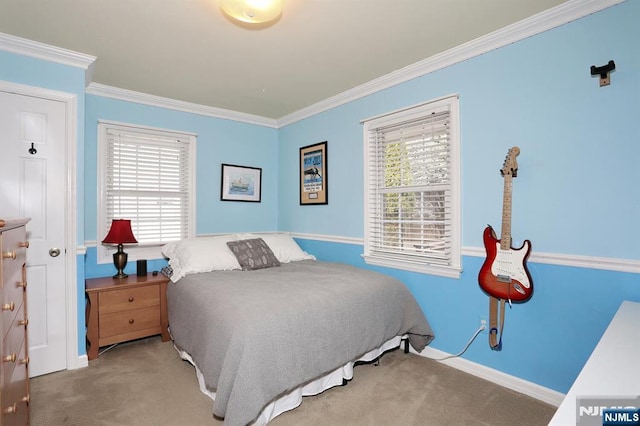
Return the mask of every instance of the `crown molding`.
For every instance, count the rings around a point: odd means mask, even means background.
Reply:
[[[618,4],[627,0],[570,0],[558,6],[448,50],[408,66],[395,71],[302,109],[277,120],[277,128],[285,126],[347,103],[458,63],[538,34],[573,21]]]
[[[92,80],[96,57],[89,55],[22,38],[0,32],[0,50],[33,58],[44,60],[85,70],[85,86],[87,86]]]
[[[97,83],[90,83],[85,93],[152,106],[192,113],[216,118],[225,119],[274,128],[277,128],[276,120],[260,116],[192,103],[138,92]]]
[[[277,129],[347,103],[483,54],[565,24],[621,3],[627,0],[569,0],[563,4],[491,33],[375,79],[276,120],[265,117],[161,97],[91,82],[96,57],[5,34],[0,32],[0,50],[85,69],[85,82],[87,93],[137,103],[165,108],[217,118],[243,122]]]

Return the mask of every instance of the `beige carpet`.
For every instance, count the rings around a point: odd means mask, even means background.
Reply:
[[[347,386],[330,389],[319,395],[305,398],[299,407],[276,418],[271,426],[350,425],[374,426],[399,425],[472,425],[511,426],[546,425],[554,414],[555,407],[480,379],[432,360],[398,350],[383,355],[379,365],[367,364],[356,366],[353,379]],[[31,425],[207,425],[222,426],[222,422],[212,418],[212,401],[199,391],[193,366],[179,358],[171,343],[162,343],[158,336],[118,346],[104,353],[87,368],[60,372],[31,379]]]

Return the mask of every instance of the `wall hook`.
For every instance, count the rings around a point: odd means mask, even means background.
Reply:
[[[613,60],[610,60],[607,64],[599,67],[591,66],[591,76],[598,75],[600,76],[600,87],[610,85],[610,78],[609,73],[615,70],[615,64]]]
[[[31,147],[28,150],[28,151],[31,155],[35,155],[37,153],[37,149],[34,147],[34,143],[31,143]]]

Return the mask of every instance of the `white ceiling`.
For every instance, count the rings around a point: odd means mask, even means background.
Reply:
[[[91,55],[97,57],[92,82],[191,103],[277,119],[385,75],[559,5],[568,0],[283,0],[283,14],[279,21],[269,27],[250,29],[236,25],[220,13],[217,0],[0,0],[0,32]]]

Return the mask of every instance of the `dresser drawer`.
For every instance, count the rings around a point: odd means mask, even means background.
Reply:
[[[144,287],[130,288],[101,292],[99,298],[99,308],[100,316],[107,314],[129,310],[134,310],[146,307],[156,306],[160,304],[160,296],[158,286],[148,286]]]
[[[109,343],[103,343],[103,339],[107,339],[110,337],[123,335],[132,333],[138,337],[160,333],[160,305],[140,309],[106,314],[101,314],[99,319],[100,323],[99,330],[101,346]],[[136,332],[141,332],[140,336]]]
[[[26,262],[26,248],[29,244],[24,238],[24,228],[17,228],[12,230],[2,233],[1,251],[2,259],[2,285],[5,286],[11,281],[17,281],[21,279],[21,268]]]
[[[26,248],[28,247],[28,243],[25,239],[25,232],[24,228],[20,227],[2,233],[2,257],[7,261],[15,262],[17,264],[21,264],[25,263],[26,257]]]
[[[2,397],[2,419],[0,423],[3,425],[23,425],[28,424],[29,413],[28,408],[29,399],[28,372],[26,364],[18,364],[13,371],[12,376],[4,378]],[[20,352],[24,355],[24,346]]]
[[[23,308],[23,298],[17,299],[12,298],[5,301],[2,305],[2,310],[0,314],[2,317],[2,339],[6,338],[12,326],[19,321],[24,319]],[[21,330],[21,334],[25,335],[24,334],[25,329],[22,326]]]
[[[19,263],[18,259],[4,258],[2,264],[2,283],[3,289],[7,289],[4,291],[12,291],[15,287],[16,282],[21,279],[21,268],[23,263]],[[6,254],[5,250],[2,252]]]
[[[2,316],[3,332],[2,338],[5,335],[9,325],[16,317],[17,312],[23,303],[24,297],[24,291],[19,291],[21,292],[17,293],[6,295],[2,299],[0,314]]]
[[[24,297],[24,286],[26,285],[24,275],[24,262],[18,263],[12,259],[4,259],[2,270],[3,275],[2,280],[3,284],[1,301],[3,306],[3,312],[9,311],[12,301],[16,308],[22,301]]]
[[[1,361],[2,365],[2,376],[6,379],[11,377],[13,370],[15,366],[24,364],[26,360],[25,359],[24,346],[25,336],[24,313],[22,305],[17,313],[16,320],[12,323],[4,326],[9,329],[2,343]]]

